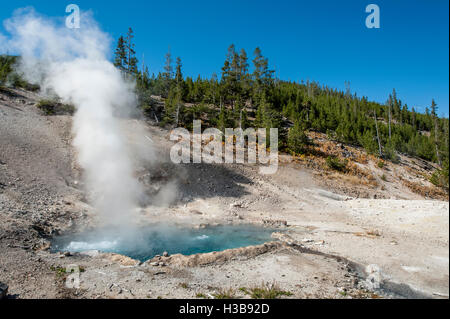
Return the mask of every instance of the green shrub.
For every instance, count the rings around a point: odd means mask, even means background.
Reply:
[[[367,153],[372,154],[378,154],[378,146],[375,135],[370,129],[366,129],[363,134],[358,134],[358,139],[359,143],[363,146]]]
[[[12,66],[14,62],[14,57],[8,56],[0,56],[0,85],[5,85],[9,76],[12,72],[13,71]]]
[[[383,161],[378,161],[377,165],[379,168],[383,168],[385,164]]]
[[[326,163],[328,167],[334,170],[340,171],[342,172],[346,171],[346,169],[348,161],[346,159],[342,161],[337,157],[335,156],[328,156],[326,160]]]
[[[10,85],[15,88],[21,88],[32,91],[36,91],[39,90],[39,85],[31,84],[22,78],[15,70],[15,65],[20,57],[15,56],[2,55],[0,57],[0,86]]]
[[[443,163],[443,165],[442,169],[439,169],[435,170],[430,178],[430,182],[436,186],[441,187],[448,190],[449,188],[449,165],[448,161],[447,161]]]
[[[185,289],[189,289],[189,285],[186,283],[184,282],[179,284],[180,287]]]
[[[51,270],[55,272],[57,276],[58,276],[62,277],[66,275],[67,271],[66,273],[66,268],[59,266],[51,266],[50,269]]]
[[[151,105],[147,104],[143,104],[141,107],[142,110],[145,115],[149,116],[153,110],[153,107]]]
[[[293,127],[289,129],[288,138],[288,148],[292,151],[296,153],[302,153],[305,151],[305,147],[308,143],[308,138],[303,129],[301,126],[299,121],[296,121]]]
[[[23,79],[20,75],[16,73],[12,73],[9,77],[9,81],[14,88],[21,88],[26,90],[35,92],[39,90],[40,89],[39,85],[35,84],[32,84]]]
[[[72,105],[68,104],[64,104],[54,100],[48,99],[43,99],[38,102],[37,107],[41,110],[47,115],[62,115],[67,114],[72,115],[75,111],[75,107]]]
[[[236,298],[234,292],[230,287],[228,290],[222,289],[215,293],[211,295],[216,299],[234,299]]]
[[[398,163],[399,162],[399,158],[396,151],[394,144],[392,142],[388,142],[384,149],[384,156],[385,158],[390,160],[394,163]]]

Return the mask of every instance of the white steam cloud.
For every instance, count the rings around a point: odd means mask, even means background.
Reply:
[[[5,29],[10,33],[7,37],[0,35],[0,53],[14,53],[22,56],[21,70],[28,81],[40,84],[43,92],[54,92],[65,102],[75,104],[76,110],[73,121],[74,145],[78,152],[78,161],[84,170],[87,190],[93,197],[95,207],[104,222],[115,224],[128,224],[135,209],[136,200],[140,193],[140,187],[133,175],[132,159],[117,116],[132,110],[137,103],[133,89],[134,85],[125,80],[123,76],[107,58],[110,51],[110,37],[102,31],[88,13],[81,16],[81,29],[67,29],[62,20],[59,27],[53,20],[41,17],[30,8],[17,10],[13,17],[5,21]]]

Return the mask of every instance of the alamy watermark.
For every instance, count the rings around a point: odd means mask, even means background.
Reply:
[[[368,4],[365,9],[366,13],[370,13],[366,18],[365,23],[367,28],[371,29],[372,28],[380,28],[380,9],[378,5],[374,4]]]
[[[70,15],[66,17],[66,19],[65,23],[67,28],[72,29],[79,29],[80,27],[80,9],[78,5],[74,4],[69,4],[66,8],[66,13],[70,13]]]
[[[247,157],[247,163],[254,164],[258,163],[262,164],[259,168],[260,174],[275,174],[278,168],[278,128],[272,128],[268,129],[264,128],[248,128],[244,130],[240,128],[226,128],[224,133],[220,130],[216,128],[207,128],[202,132],[200,119],[193,121],[193,130],[192,135],[186,128],[176,128],[170,132],[170,141],[177,141],[172,147],[170,151],[170,157],[173,163],[213,163],[217,164],[226,163],[237,163],[244,164]],[[267,131],[269,131],[269,143],[267,143]]]

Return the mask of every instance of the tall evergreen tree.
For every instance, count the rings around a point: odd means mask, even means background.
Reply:
[[[263,57],[261,50],[258,46],[254,52],[254,59],[252,60],[254,67],[253,75],[253,79],[255,83],[255,93],[258,99],[262,92],[267,90],[272,83],[274,70],[269,70],[268,63],[268,59]]]
[[[294,123],[294,126],[289,129],[288,138],[288,145],[289,149],[296,153],[303,153],[308,142],[308,138],[303,129],[298,119],[296,119]]]
[[[175,78],[177,86],[179,86],[181,85],[183,81],[182,66],[181,58],[179,57],[177,57],[176,60],[176,71]]]
[[[241,49],[239,57],[239,67],[240,67],[239,71],[240,87],[241,85],[240,92],[241,96],[243,99],[247,99],[249,92],[250,87],[250,83],[249,80],[250,80],[248,72],[249,70],[249,66],[247,54],[245,50]]]
[[[125,42],[123,36],[120,36],[118,40],[117,46],[115,50],[115,54],[114,65],[120,69],[124,71],[127,67],[128,63],[126,47]]]
[[[131,26],[128,30],[125,43],[127,58],[127,60],[126,69],[129,74],[137,74],[138,70],[138,69],[137,65],[138,61],[135,55],[136,53],[135,49],[135,45],[133,41],[134,35]]]
[[[392,95],[389,95],[388,106],[388,118],[389,134],[389,140],[391,140],[391,117],[393,104],[393,100]]]
[[[172,84],[173,74],[172,59],[171,55],[170,48],[169,49],[165,56],[165,63],[163,77],[164,80],[165,96],[168,96],[171,85]]]
[[[436,154],[436,158],[440,166],[441,165],[442,165],[441,159],[439,151],[439,142],[438,129],[439,131],[438,125],[437,106],[437,105],[434,100],[435,99],[432,99],[431,108],[431,115],[433,119],[434,133],[434,139]]]

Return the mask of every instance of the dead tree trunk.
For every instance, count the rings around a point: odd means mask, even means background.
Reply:
[[[379,148],[379,153],[381,158],[383,156],[382,153],[381,143],[380,140],[378,127],[377,122],[377,117],[375,109],[374,112],[374,117],[376,128],[377,139]]]
[[[177,104],[176,117],[176,124],[178,127],[179,119],[180,103]]]

